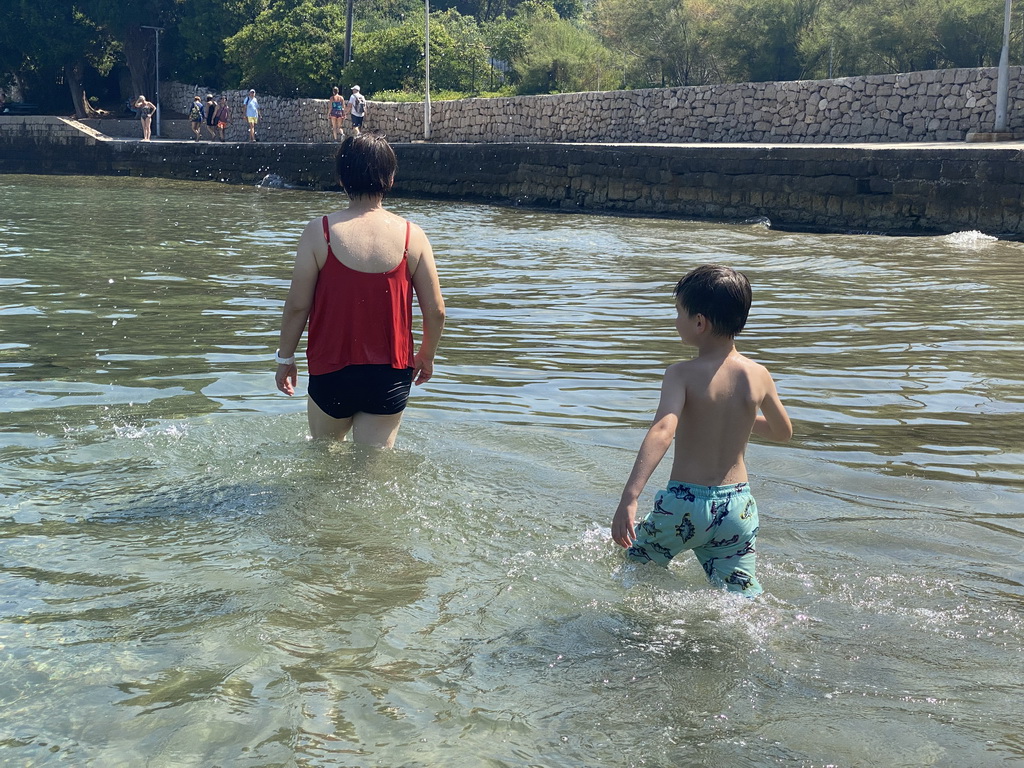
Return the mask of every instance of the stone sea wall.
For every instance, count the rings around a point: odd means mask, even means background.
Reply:
[[[995,123],[996,68],[975,68],[842,78],[826,80],[735,84],[432,102],[431,140],[443,142],[729,142],[813,143],[918,141],[961,141],[969,131],[990,131]],[[329,142],[330,138],[326,99],[288,99],[259,95],[261,110],[260,137],[267,141]],[[369,102],[364,128],[383,130],[394,143],[424,139],[424,104]],[[1024,132],[1024,69],[1009,68],[1008,130]],[[195,94],[217,93],[200,86],[165,82],[160,93],[165,109],[185,110]],[[226,93],[235,113],[228,139],[243,140],[246,134],[242,90]]]
[[[395,143],[399,166],[394,195],[541,207],[569,211],[737,221],[764,217],[781,229],[927,234],[977,230],[993,235],[1024,239],[1024,151],[1021,144],[872,145],[643,145],[524,143],[497,144]],[[316,189],[337,189],[332,163],[333,145],[321,143],[241,143],[99,140],[83,132],[78,138],[57,135],[64,124],[57,118],[34,118],[48,122],[54,132],[9,130],[8,118],[0,118],[0,173],[120,175],[247,184],[266,182]]]
[[[46,145],[59,144],[76,146],[87,145],[94,145],[98,142],[110,141],[109,137],[73,120],[54,116],[22,115],[0,115],[0,146],[15,141],[31,145]]]

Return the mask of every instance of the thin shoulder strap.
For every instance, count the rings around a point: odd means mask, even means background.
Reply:
[[[325,239],[329,245],[330,243],[330,237],[328,221],[328,217],[326,215],[322,217],[322,222],[324,233]]]
[[[407,258],[408,252],[409,243],[411,226],[411,222],[408,220],[406,220],[406,227],[405,244],[403,254],[403,258]]]

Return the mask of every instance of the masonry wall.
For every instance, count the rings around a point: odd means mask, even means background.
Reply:
[[[1024,152],[1013,146],[966,144],[952,147],[790,146],[730,146],[563,144],[448,144],[396,143],[399,165],[395,195],[545,207],[562,210],[727,220],[767,217],[776,228],[884,233],[943,233],[976,229],[994,235],[1024,237]],[[143,176],[256,185],[271,174],[280,183],[316,189],[336,189],[330,144],[152,142],[101,140],[84,133],[77,138],[59,135],[66,123],[57,118],[31,118],[38,130],[28,133],[10,130],[9,118],[0,118],[0,172]]]
[[[432,102],[431,140],[446,142],[735,142],[810,143],[962,140],[969,131],[991,131],[995,121],[996,68],[930,71],[810,81],[737,84]],[[261,115],[260,136],[267,141],[329,142],[330,138],[326,99],[286,99],[260,95]],[[383,130],[393,142],[423,140],[424,104],[369,102],[364,127]],[[1021,67],[1010,67],[1008,123],[1010,131],[1024,131],[1024,81]],[[207,88],[167,82],[160,87],[165,107],[183,111],[196,93],[205,98]],[[235,115],[228,139],[243,140],[246,134],[242,90],[227,93]]]

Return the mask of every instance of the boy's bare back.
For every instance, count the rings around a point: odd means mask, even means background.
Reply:
[[[639,495],[674,440],[676,447],[670,479],[676,483],[703,487],[710,492],[720,492],[748,480],[744,456],[750,434],[785,443],[793,436],[791,423],[767,369],[737,352],[733,338],[745,326],[751,298],[749,282],[740,272],[716,265],[705,265],[689,272],[676,287],[676,329],[683,343],[696,349],[695,358],[672,365],[665,372],[658,409],[639,450],[612,522],[612,538],[628,549],[636,539],[635,523]]]
[[[744,456],[749,437],[757,422],[759,408],[775,417],[764,422],[777,421],[781,430],[781,405],[772,379],[766,368],[731,349],[725,354],[706,354],[671,366],[666,372],[664,387],[671,401],[678,404],[679,421],[675,431],[675,452],[670,479],[707,486],[726,485],[748,481]]]

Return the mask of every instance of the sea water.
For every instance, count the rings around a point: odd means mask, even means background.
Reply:
[[[309,442],[302,399],[275,392],[272,360],[297,237],[307,221],[341,204],[331,193],[132,179],[0,176],[0,759],[5,765],[186,766],[826,766],[1005,766],[1024,760],[1020,721],[1024,653],[1024,247],[980,233],[918,238],[784,233],[765,226],[594,216],[397,199],[388,206],[424,227],[434,245],[449,317],[434,379],[414,393],[393,453]],[[702,262],[724,262],[745,271],[754,286],[754,308],[738,347],[771,369],[796,428],[791,445],[752,444],[747,456],[761,517],[759,577],[767,592],[752,602],[711,588],[691,556],[665,569],[626,564],[609,537],[609,519],[657,401],[661,371],[687,353],[674,334],[671,288],[682,273]],[[641,503],[668,479],[663,465]]]

